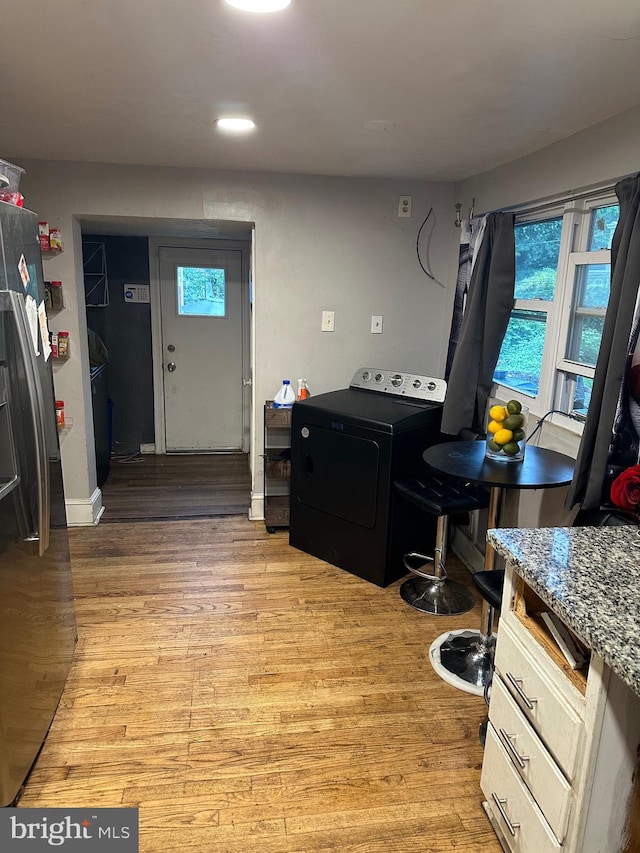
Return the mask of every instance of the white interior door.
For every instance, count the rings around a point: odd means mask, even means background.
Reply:
[[[189,451],[240,451],[243,447],[243,379],[246,347],[243,318],[246,291],[242,281],[242,252],[238,249],[193,249],[159,248],[159,258],[166,450],[170,452]]]

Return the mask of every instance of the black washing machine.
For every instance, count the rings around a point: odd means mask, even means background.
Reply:
[[[411,550],[433,549],[436,522],[416,507],[392,496],[393,480],[424,469],[422,454],[425,448],[445,439],[440,432],[441,410],[447,384],[440,379],[374,368],[362,368],[356,372],[349,388],[314,396],[294,404],[292,414],[290,545],[382,587],[407,574],[401,556]]]

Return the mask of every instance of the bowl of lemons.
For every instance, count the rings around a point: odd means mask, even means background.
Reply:
[[[526,446],[526,430],[529,411],[527,407],[522,405],[518,400],[512,399],[505,403],[497,400],[490,400],[487,423],[486,457],[506,462],[517,462],[523,460]]]

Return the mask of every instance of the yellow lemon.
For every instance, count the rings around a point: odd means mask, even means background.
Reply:
[[[510,443],[513,439],[513,431],[506,429],[499,429],[494,436],[494,441],[499,445],[504,445]]]
[[[494,435],[501,429],[501,425],[498,421],[492,420],[488,425],[487,429],[489,433]]]
[[[499,405],[495,405],[489,410],[489,414],[490,418],[494,421],[500,422],[504,421],[507,416],[507,413],[504,406]]]

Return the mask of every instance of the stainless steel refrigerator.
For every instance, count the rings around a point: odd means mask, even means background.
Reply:
[[[59,442],[56,424],[51,359],[45,361],[45,345],[36,310],[45,299],[36,214],[0,201],[0,806],[13,804],[44,741],[57,708],[70,667],[76,638],[76,631]]]

